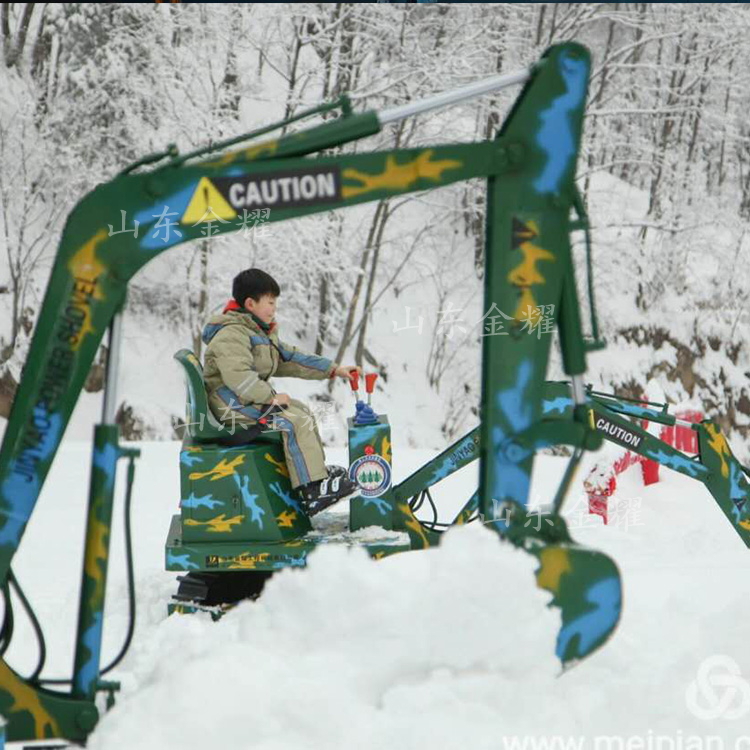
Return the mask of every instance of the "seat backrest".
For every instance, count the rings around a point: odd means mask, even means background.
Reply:
[[[203,371],[200,362],[194,353],[188,349],[182,349],[175,353],[174,358],[182,365],[186,378],[187,391],[186,410],[187,424],[186,428],[192,437],[207,439],[223,434],[220,428],[221,426],[214,416],[209,407],[203,377]]]

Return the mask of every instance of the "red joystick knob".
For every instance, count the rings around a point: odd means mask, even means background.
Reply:
[[[374,385],[378,375],[377,373],[369,373],[365,375],[366,391],[369,394],[373,393],[374,389]]]
[[[264,424],[264,425],[267,424],[267,419],[263,417],[262,417],[258,419],[259,423]]]
[[[359,388],[359,374],[358,370],[350,370],[349,373],[350,386],[353,391],[357,391]]]

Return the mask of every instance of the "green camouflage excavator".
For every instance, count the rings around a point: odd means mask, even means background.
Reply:
[[[221,427],[207,409],[199,362],[189,350],[176,354],[188,377],[189,422],[181,452],[181,507],[167,534],[166,568],[184,573],[174,608],[189,611],[254,595],[275,569],[304,565],[309,552],[321,543],[357,543],[356,531],[377,526],[362,542],[373,557],[434,546],[445,528],[477,518],[502,539],[525,550],[537,559],[536,584],[548,592],[562,619],[556,652],[564,666],[588,656],[610,637],[620,617],[621,585],[618,568],[606,555],[573,542],[560,511],[583,451],[598,449],[604,437],[629,441],[661,463],[703,480],[746,545],[750,543],[749,483],[718,428],[708,421],[698,426],[700,455],[691,459],[641,431],[625,417],[674,419],[667,414],[587,391],[583,378],[586,351],[599,346],[591,293],[593,340],[583,338],[571,250],[571,232],[588,230],[587,218],[574,181],[591,63],[586,48],[567,42],[550,48],[534,66],[381,112],[354,113],[346,97],[237,138],[182,156],[175,148],[143,158],[84,197],[68,217],[0,452],[0,575],[7,602],[2,646],[8,643],[9,586],[21,591],[10,567],[98,347],[109,327],[109,355],[102,421],[95,426],[83,572],[72,679],[49,681],[41,676],[42,662],[32,675],[23,678],[0,657],[0,708],[10,740],[57,738],[83,742],[97,724],[96,692],[107,692],[110,704],[118,684],[102,679],[123,655],[101,667],[103,617],[116,463],[129,460],[125,506],[129,509],[137,449],[121,447],[114,417],[121,323],[128,283],[140,268],[165,250],[204,236],[231,232],[261,218],[276,222],[482,177],[486,180],[485,307],[504,312],[486,322],[494,335],[483,336],[481,425],[397,486],[391,482],[391,437],[387,418],[361,406],[349,421],[350,475],[360,480],[361,495],[352,501],[346,527],[313,528],[290,491],[279,432],[267,431],[246,446],[226,446]],[[496,138],[479,142],[332,155],[327,150],[377,133],[390,123],[519,83],[522,89]],[[481,485],[450,524],[423,521],[415,514],[434,483],[478,457]],[[572,459],[541,525],[528,503],[535,451],[558,443],[572,447]],[[550,311],[557,329],[567,383],[545,382],[551,336],[529,336],[523,323],[533,311]],[[326,111],[324,123],[228,151],[232,146]]]

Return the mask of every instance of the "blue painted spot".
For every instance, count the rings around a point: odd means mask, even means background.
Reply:
[[[166,249],[178,244],[184,240],[183,231],[170,224],[168,228],[166,224],[157,229],[151,228],[147,230],[143,238],[139,240],[140,248],[147,250]]]
[[[93,618],[93,622],[85,632],[82,639],[83,644],[88,650],[90,654],[89,658],[80,668],[75,676],[75,686],[78,691],[85,693],[89,693],[98,675],[102,635],[102,612],[96,612]]]
[[[304,567],[306,564],[306,553],[302,552],[300,556],[286,555],[280,556],[284,559],[274,561],[273,564],[274,569],[281,569],[287,567]]]
[[[434,484],[449,475],[455,468],[456,464],[453,459],[457,452],[461,456],[466,456],[474,450],[474,442],[473,437],[466,437],[461,443],[434,468],[433,473],[428,484]]]
[[[493,451],[496,463],[495,485],[493,489],[493,497],[499,500],[511,499],[525,508],[528,504],[528,495],[530,483],[529,474],[518,464],[508,459],[505,454],[505,442],[508,436],[499,425],[492,430]],[[513,434],[520,432],[530,425],[532,412],[531,405],[527,401],[526,390],[531,378],[533,364],[527,358],[519,364],[515,384],[504,390],[498,391],[495,398],[497,407],[508,424]],[[507,526],[506,521],[498,521],[502,529]]]
[[[665,466],[674,470],[686,472],[692,477],[704,476],[708,474],[708,470],[704,465],[680,455],[672,455],[660,450],[647,449],[643,452],[647,457],[652,459]]]
[[[134,217],[141,225],[152,224],[160,217],[167,207],[167,213],[177,212],[178,216],[177,219],[181,218],[185,212],[198,185],[198,180],[191,183],[181,190],[138,212]]]
[[[450,474],[453,463],[451,462],[449,457],[445,457],[435,468],[429,481],[430,485],[444,478]]]
[[[234,166],[227,169],[222,172],[221,177],[237,176],[238,177],[246,177],[246,170],[242,167]]]
[[[145,250],[166,249],[184,240],[183,226],[180,222],[199,183],[195,182],[138,213],[133,217],[140,222],[139,231],[139,246]]]
[[[587,591],[586,600],[595,607],[590,611],[580,616],[563,627],[558,636],[556,654],[561,661],[584,657],[615,627],[618,621],[621,607],[621,588],[619,578],[611,577],[597,582]],[[571,640],[578,635],[575,653],[565,656]]]
[[[288,507],[294,508],[297,512],[301,512],[300,502],[287,492],[283,490],[280,482],[276,482],[268,486]]]
[[[189,554],[177,555],[168,550],[167,555],[167,565],[170,569],[178,566],[181,570],[199,569],[198,565],[189,559]]]
[[[387,515],[391,508],[390,503],[382,497],[378,496],[374,497],[363,498],[365,508],[371,504],[375,504],[376,508],[381,515]]]
[[[250,477],[234,474],[234,479],[241,493],[243,502],[246,508],[251,514],[251,522],[257,523],[260,529],[264,528],[262,516],[267,512],[256,503],[258,495],[251,493],[249,488],[250,482]]]
[[[750,507],[747,502],[749,489],[748,484],[738,463],[734,460],[730,460],[730,498],[732,502],[732,513],[736,525],[742,521],[747,520],[750,515]]]
[[[542,111],[539,116],[541,121],[536,137],[537,143],[547,158],[540,174],[533,183],[539,193],[551,193],[559,190],[566,171],[570,169],[576,153],[574,129],[571,114],[579,108],[584,99],[588,69],[588,62],[583,59],[575,59],[568,54],[562,54],[560,58],[560,71],[566,87],[566,92],[555,98],[547,109]]]
[[[556,413],[563,415],[568,408],[573,406],[573,400],[569,397],[562,396],[552,399],[544,399],[542,405],[544,415]]]
[[[3,512],[6,517],[5,523],[0,532],[0,546],[10,545],[16,547],[40,492],[41,484],[38,474],[40,464],[49,459],[59,443],[62,432],[62,415],[55,413],[49,413],[45,404],[40,402],[32,411],[32,418],[38,438],[36,443],[30,444],[21,437],[21,445],[26,445],[17,458],[9,463],[9,472],[0,489],[3,502]]]
[[[197,452],[187,451],[181,451],[180,458],[180,463],[188,467],[191,467],[202,460],[201,454]]]
[[[93,461],[94,466],[105,473],[106,477],[106,487],[108,492],[111,492],[115,480],[116,464],[118,456],[118,450],[113,444],[107,444],[100,450],[94,450]]]
[[[182,507],[187,508],[196,509],[204,507],[212,511],[214,507],[222,504],[222,501],[213,499],[211,494],[201,497],[196,496],[195,493],[191,493],[189,498],[181,500]]]
[[[370,426],[365,426],[357,427],[350,439],[350,444],[352,448],[353,452],[361,452],[365,445],[372,444],[380,432],[375,424]]]

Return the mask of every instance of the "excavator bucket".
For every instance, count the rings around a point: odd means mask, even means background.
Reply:
[[[554,513],[523,512],[520,507],[511,512],[508,523],[502,520],[491,522],[504,538],[536,557],[540,565],[535,572],[537,586],[553,595],[549,605],[561,611],[561,628],[557,636],[556,653],[565,669],[588,656],[606,642],[617,626],[620,616],[622,600],[620,573],[615,563],[604,553],[578,545],[570,536],[564,519]]]
[[[500,537],[534,556],[539,564],[535,572],[537,586],[551,594],[550,605],[561,611],[561,627],[557,640],[556,652],[565,669],[590,654],[604,644],[618,625],[621,609],[621,578],[616,564],[605,554],[579,545],[571,538],[564,520],[558,513],[524,509],[519,503],[494,503],[485,514],[479,514],[485,525],[497,532]],[[392,489],[399,520],[394,525],[408,532],[412,549],[422,549],[440,544],[441,527],[449,528],[474,522],[481,507],[480,491],[475,492],[449,524],[437,523],[437,510],[429,494],[433,486],[478,459],[481,453],[480,428],[475,428]],[[572,404],[569,387],[566,383],[546,383],[544,393],[550,403]],[[432,504],[437,524],[424,523],[415,515],[426,499]],[[559,410],[568,418],[564,425],[558,424],[558,432],[574,435],[578,427],[572,418],[573,409]],[[578,462],[573,460],[557,493],[564,495]],[[541,429],[548,431],[553,427],[548,420]],[[514,470],[507,466],[506,475]]]
[[[605,643],[619,622],[622,601],[620,573],[616,565],[606,554],[572,544],[547,544],[529,550],[539,561],[540,565],[536,572],[537,585],[552,594],[551,605],[561,611],[562,625],[557,639],[556,654],[566,668],[593,652]]]

